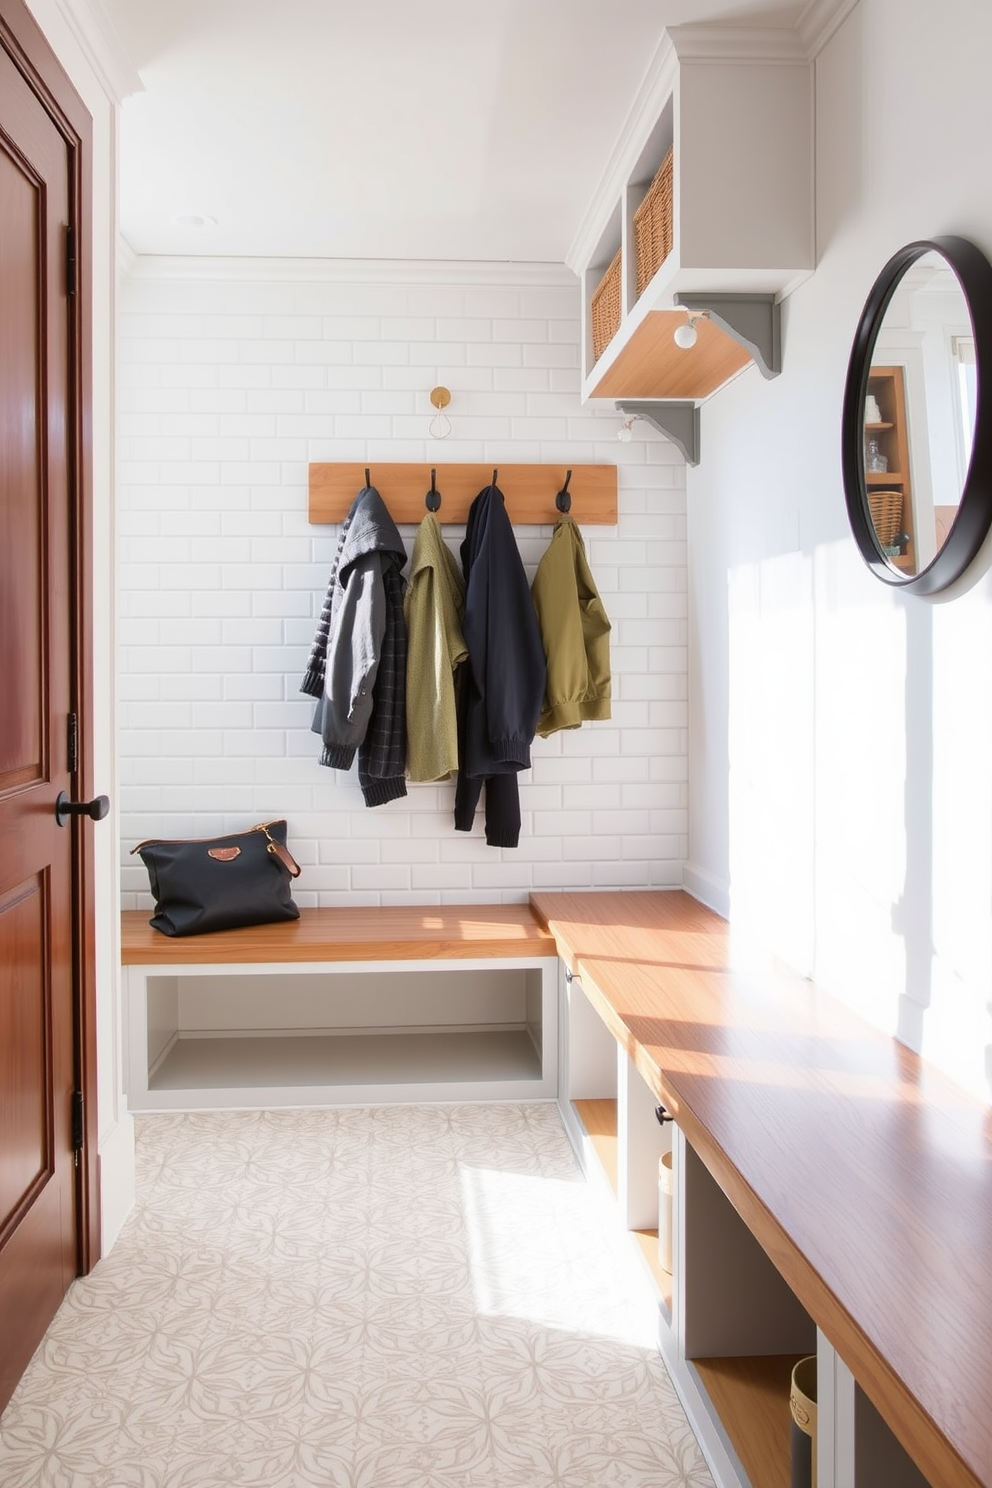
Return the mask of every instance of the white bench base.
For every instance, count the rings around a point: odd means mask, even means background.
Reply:
[[[558,1090],[557,958],[477,958],[455,960],[125,965],[126,1094],[131,1112],[433,1102],[554,1100]]]

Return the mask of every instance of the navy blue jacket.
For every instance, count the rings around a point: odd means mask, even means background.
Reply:
[[[492,485],[478,494],[470,509],[461,555],[466,584],[464,631],[469,663],[463,667],[459,705],[459,774],[455,806],[456,829],[470,831],[482,788],[486,784],[486,839],[491,846],[516,847],[519,841],[520,817],[516,773],[531,766],[530,751],[544,699],[547,663],[528,581],[500,490]]]

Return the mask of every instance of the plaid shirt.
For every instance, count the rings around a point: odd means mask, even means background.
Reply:
[[[403,611],[404,582],[398,564],[391,556],[382,564],[386,603],[386,624],[379,664],[373,689],[373,710],[366,736],[358,751],[358,774],[367,807],[379,805],[407,794],[405,778],[406,748],[405,688],[406,684],[407,635]]]
[[[344,592],[340,579],[341,564],[347,554],[346,573],[356,561],[375,565],[386,617],[371,687],[371,708],[366,722],[355,723],[352,743],[346,741],[347,735],[330,743],[326,732],[319,763],[331,768],[350,769],[357,745],[360,781],[367,806],[382,804],[406,794],[405,771],[406,741],[405,714],[406,633],[403,611],[404,581],[400,572],[407,558],[401,540],[377,493],[371,488],[360,493],[343,524],[322,609],[301,690],[318,699],[313,731],[323,733],[324,706],[331,694],[324,695],[331,682],[327,674],[328,653],[341,621],[341,602]]]

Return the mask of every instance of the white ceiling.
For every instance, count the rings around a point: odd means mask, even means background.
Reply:
[[[792,22],[799,6],[761,7],[752,0],[431,0],[120,0],[102,0],[103,9],[144,87],[124,104],[121,147],[121,228],[133,251],[143,254],[267,255],[364,259],[502,260],[562,263],[666,26],[702,21]],[[176,218],[212,218],[217,225],[193,226]]]

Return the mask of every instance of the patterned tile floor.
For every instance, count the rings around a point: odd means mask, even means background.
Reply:
[[[633,1252],[582,1178],[553,1105],[537,1104],[402,1107],[141,1117],[138,1130],[138,1203],[110,1257],[74,1284],[0,1422],[1,1488],[550,1488],[710,1488],[710,1477],[654,1344],[654,1310]]]

